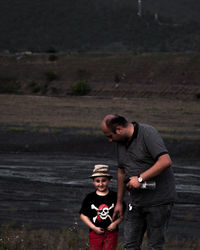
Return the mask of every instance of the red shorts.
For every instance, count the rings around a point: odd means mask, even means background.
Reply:
[[[106,229],[104,234],[98,234],[93,231],[90,232],[89,235],[90,250],[115,250],[117,248],[118,236],[118,231],[109,232]]]

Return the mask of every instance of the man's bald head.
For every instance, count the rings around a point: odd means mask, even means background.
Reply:
[[[105,116],[102,122],[102,129],[103,131],[108,130],[112,131],[114,133],[116,132],[116,128],[118,125],[123,127],[127,127],[129,123],[128,122],[125,118],[119,115],[110,114]]]
[[[109,114],[105,116],[102,122],[102,127],[101,127],[103,131],[108,129],[108,125],[111,123],[109,122],[117,116],[113,114]]]

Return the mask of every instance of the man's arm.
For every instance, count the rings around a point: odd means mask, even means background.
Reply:
[[[169,154],[165,154],[161,156],[160,156],[156,162],[151,168],[140,174],[140,175],[143,179],[144,181],[150,179],[151,179],[156,176],[160,175],[165,169],[171,166],[172,162],[170,157]]]
[[[114,211],[113,216],[113,220],[118,213],[119,213],[119,216],[122,217],[123,217],[123,200],[125,189],[124,178],[125,180],[125,173],[124,169],[120,168],[118,168],[118,178],[117,195],[117,201]]]
[[[107,228],[107,230],[111,232],[112,230],[113,232],[122,221],[123,220],[123,216],[120,216],[120,217],[111,223]]]
[[[160,156],[154,165],[150,168],[144,172],[140,174],[140,175],[144,181],[151,179],[156,176],[160,175],[165,169],[171,166],[172,162],[170,157],[169,154],[165,154],[161,156]],[[128,182],[127,187],[130,188],[139,188],[141,184],[141,183],[138,182],[138,180],[137,176],[130,177],[131,180]]]

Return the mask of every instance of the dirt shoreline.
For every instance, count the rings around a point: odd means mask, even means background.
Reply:
[[[103,135],[99,132],[87,129],[80,131],[80,129],[74,128],[64,128],[66,129],[61,129],[50,132],[41,132],[19,131],[21,130],[16,131],[0,129],[0,153],[22,153],[26,152],[33,153],[66,153],[78,155],[89,155],[89,154],[97,156],[100,155],[111,157],[115,156],[115,144],[110,144]],[[181,139],[173,138],[173,134],[170,138],[164,137],[165,143],[172,157],[177,158],[199,159],[199,155],[200,141],[185,138]]]

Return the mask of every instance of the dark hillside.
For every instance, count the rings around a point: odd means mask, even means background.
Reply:
[[[199,8],[199,4],[193,0],[191,5],[186,1],[181,5],[180,0],[173,1],[173,4],[165,1],[159,1],[152,3],[152,1],[142,1],[142,15],[138,16],[138,8],[137,1],[128,0],[124,2],[117,0],[102,1],[98,0],[70,0],[66,1],[62,0],[45,0],[41,1],[37,0],[33,1],[19,0],[10,0],[1,2],[0,11],[1,18],[0,27],[0,32],[1,36],[0,43],[0,51],[5,53],[6,51],[14,52],[30,50],[34,52],[43,52],[53,48],[55,51],[112,51],[116,52],[125,51],[143,52],[156,51],[200,51],[200,40],[199,33],[200,25],[198,22],[197,13]],[[155,19],[155,13],[158,13],[158,19]]]
[[[145,11],[149,11],[152,13],[157,13],[160,17],[164,16],[174,21],[172,22],[179,23],[196,22],[200,22],[199,16],[200,10],[200,1],[198,0],[167,0],[169,1],[161,0],[151,0],[145,1],[147,0],[142,0],[143,4],[143,9],[145,13]]]
[[[57,54],[33,54],[29,55],[23,54],[16,56],[0,56],[0,65],[1,69],[0,76],[0,93],[23,94],[39,95],[58,96],[66,96],[70,94],[72,85],[80,81],[87,81],[91,88],[89,95],[95,96],[136,97],[163,97],[187,99],[194,99],[198,97],[200,92],[200,57],[199,53],[160,53],[136,55],[134,54],[113,55],[89,54]]]

